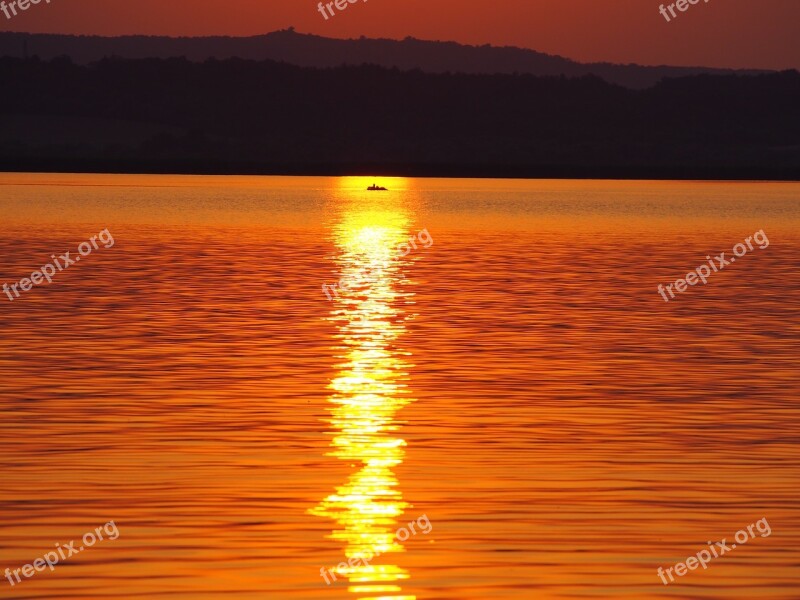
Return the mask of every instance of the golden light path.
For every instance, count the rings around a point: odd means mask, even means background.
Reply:
[[[337,525],[330,537],[343,543],[346,567],[341,563],[332,571],[349,582],[348,590],[363,600],[416,600],[415,596],[403,595],[400,583],[409,578],[409,572],[388,560],[391,554],[405,551],[395,536],[399,519],[407,507],[392,469],[403,461],[405,441],[397,436],[396,412],[412,400],[408,397],[406,364],[394,344],[405,329],[402,305],[411,295],[402,291],[404,259],[397,253],[397,245],[408,239],[409,215],[399,204],[396,194],[382,192],[362,193],[371,180],[345,177],[342,181],[341,214],[334,228],[339,276],[348,278],[353,284],[333,298],[334,305],[330,318],[338,324],[342,363],[336,365],[340,373],[330,382],[331,422],[334,433],[330,454],[359,468],[336,491],[323,500],[311,513],[333,519]]]

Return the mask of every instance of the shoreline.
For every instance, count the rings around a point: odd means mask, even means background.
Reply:
[[[522,166],[488,165],[479,166],[383,163],[290,164],[276,164],[234,161],[227,163],[207,160],[195,161],[172,160],[168,161],[142,161],[35,159],[0,159],[0,173],[37,173],[191,175],[258,175],[281,176],[353,176],[440,178],[624,180],[703,181],[751,181],[800,182],[800,168],[792,167],[776,168],[754,167],[620,166],[585,166],[563,165]]]

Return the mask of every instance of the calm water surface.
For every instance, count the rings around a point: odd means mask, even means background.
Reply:
[[[390,192],[365,192],[372,179],[0,174],[0,283],[13,283],[107,227],[114,241],[12,302],[0,294],[0,570],[15,569],[113,519],[120,533],[15,586],[0,578],[0,598],[59,598],[457,600],[577,598],[800,599],[800,375],[800,185],[771,183],[616,182],[378,179]],[[763,228],[770,241],[666,304],[656,290]],[[764,517],[772,529],[666,587],[655,574]],[[343,278],[353,285],[328,299],[321,287]],[[395,532],[424,516],[431,526],[412,534]],[[417,242],[405,255],[396,248],[413,236]],[[329,586],[319,572],[324,566],[337,577]]]

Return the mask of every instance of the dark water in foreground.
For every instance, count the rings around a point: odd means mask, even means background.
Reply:
[[[120,533],[13,587],[0,578],[0,598],[210,598],[483,600],[509,598],[798,598],[800,554],[798,417],[800,413],[800,185],[788,184],[378,179],[390,192],[364,192],[373,179],[218,177],[0,175],[0,283],[14,283],[107,227],[115,240],[11,303],[0,294],[0,569],[19,567],[113,519]],[[666,304],[657,290],[761,229],[770,241]],[[665,569],[764,517],[772,529],[666,586],[655,571]],[[327,587],[319,569],[378,552],[371,564],[339,567],[336,582]],[[394,532],[424,515],[431,525],[401,541]],[[344,277],[354,285],[329,302],[321,288]],[[406,256],[396,246],[423,230]]]

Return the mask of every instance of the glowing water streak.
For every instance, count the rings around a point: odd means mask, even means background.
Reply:
[[[350,204],[335,227],[339,273],[355,284],[334,298],[334,307],[330,317],[338,326],[343,362],[338,365],[339,373],[330,383],[331,422],[334,432],[331,455],[362,467],[310,512],[336,520],[338,527],[330,536],[343,543],[349,566],[333,570],[350,582],[349,591],[372,600],[415,600],[414,596],[403,595],[399,582],[409,578],[409,573],[398,565],[365,563],[357,559],[381,556],[384,563],[387,555],[405,550],[395,537],[399,518],[409,505],[403,500],[393,468],[403,462],[405,441],[394,434],[398,427],[395,414],[409,402],[406,386],[406,366],[394,344],[405,329],[402,305],[411,295],[401,291],[403,259],[397,253],[397,245],[407,240],[409,219],[402,209],[387,205],[385,197],[367,205],[360,199]]]

